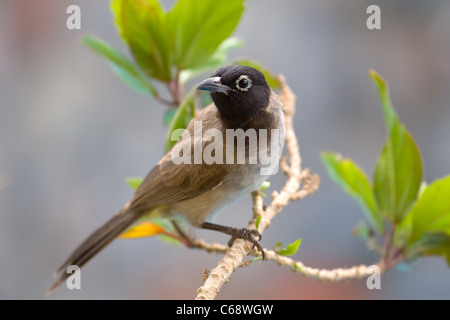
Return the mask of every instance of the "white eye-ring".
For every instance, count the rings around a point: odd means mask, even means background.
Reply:
[[[236,81],[236,87],[241,91],[248,91],[252,86],[252,82],[249,76],[247,75],[241,75]]]

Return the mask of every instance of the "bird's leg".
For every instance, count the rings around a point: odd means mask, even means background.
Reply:
[[[181,227],[176,221],[172,219],[171,221],[176,231],[180,236],[180,237],[186,241],[185,245],[186,244],[189,248],[195,248],[197,245],[197,241],[190,235],[185,233],[183,229]]]
[[[259,242],[261,239],[261,234],[256,230],[252,230],[244,228],[237,228],[215,224],[207,222],[204,222],[201,226],[201,228],[205,229],[218,231],[232,236],[232,237],[227,245],[231,246],[235,239],[241,239],[249,241],[254,244],[253,245],[252,249],[256,247],[260,251],[262,255],[263,261],[265,257],[264,252]]]

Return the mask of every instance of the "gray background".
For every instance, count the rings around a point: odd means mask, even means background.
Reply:
[[[133,194],[123,179],[127,176],[144,176],[162,155],[165,130],[162,120],[165,107],[123,85],[102,60],[79,43],[82,35],[96,35],[128,54],[113,25],[108,1],[17,0],[0,2],[0,299],[41,299],[52,282],[52,272],[81,240],[118,210]],[[425,179],[429,182],[450,173],[450,31],[450,1],[331,1],[276,1],[248,0],[246,11],[235,35],[244,40],[245,47],[232,53],[231,58],[246,56],[257,60],[275,72],[284,74],[298,98],[295,126],[300,142],[304,165],[322,177],[321,189],[313,196],[288,206],[264,234],[262,245],[269,248],[276,242],[290,243],[300,237],[304,242],[295,257],[311,267],[330,268],[374,263],[377,259],[367,251],[363,243],[351,235],[351,228],[363,218],[359,206],[328,178],[319,159],[320,150],[334,150],[352,158],[371,175],[376,157],[385,137],[384,124],[376,93],[368,76],[368,70],[374,68],[390,82],[394,106],[420,146],[425,166]],[[192,299],[202,282],[203,271],[214,267],[220,256],[166,244],[154,238],[116,241],[83,269],[81,290],[59,289],[50,297],[56,299],[129,299]],[[381,290],[368,291],[364,281],[348,281],[338,284],[319,282],[291,273],[269,261],[236,271],[220,293],[220,299],[309,299],[324,298],[399,299],[450,298],[449,271],[443,258],[429,257],[413,263],[409,272],[391,271],[382,278]],[[236,226],[245,226],[250,216],[251,199],[246,199],[228,208],[216,222]],[[79,4],[82,11],[82,31],[66,30],[66,9],[69,4]],[[381,6],[382,29],[371,31],[366,28],[366,9],[371,3]],[[196,236],[226,243],[228,237],[212,232],[196,230]],[[279,188],[284,178],[278,174],[271,185]],[[164,1],[168,9],[174,1]]]

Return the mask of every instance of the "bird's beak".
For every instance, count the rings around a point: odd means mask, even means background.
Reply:
[[[228,94],[228,92],[232,90],[231,88],[227,86],[220,83],[221,78],[219,77],[212,77],[201,82],[197,88],[197,90],[202,90],[221,93]]]

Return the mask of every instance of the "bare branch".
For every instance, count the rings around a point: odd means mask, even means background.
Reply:
[[[284,103],[286,134],[285,138],[289,165],[287,165],[286,159],[282,160],[281,168],[288,177],[285,185],[280,192],[274,192],[272,195],[272,203],[264,210],[262,197],[257,194],[253,194],[253,218],[249,221],[248,228],[255,229],[255,223],[257,216],[262,215],[258,230],[261,233],[270,226],[271,220],[288,204],[290,200],[298,200],[312,193],[317,190],[319,184],[319,180],[317,176],[310,176],[309,171],[306,170],[302,172],[301,165],[301,160],[299,148],[293,125],[293,118],[295,111],[295,102],[296,98],[289,87],[286,83],[284,77],[280,75],[279,79],[281,84],[280,100]],[[231,275],[237,268],[243,264],[244,258],[248,255],[252,248],[253,244],[241,239],[236,239],[231,248],[227,249],[224,258],[219,261],[217,267],[212,270],[202,286],[197,291],[197,300],[207,300],[214,299],[218,294],[222,285],[228,281]]]
[[[366,265],[355,266],[348,268],[338,268],[329,270],[325,269],[313,268],[305,266],[302,262],[296,261],[288,257],[278,255],[275,251],[270,250],[266,252],[267,259],[271,260],[275,262],[280,265],[287,267],[292,271],[298,272],[303,275],[317,280],[326,281],[333,281],[333,282],[351,279],[360,279],[367,276],[370,276],[372,273]]]
[[[267,260],[270,260],[281,266],[287,267],[291,271],[296,272],[304,276],[318,280],[335,282],[344,280],[355,279],[360,279],[367,276],[370,276],[372,273],[367,265],[362,265],[346,268],[322,269],[305,266],[302,262],[294,260],[288,257],[279,255],[273,250],[264,249]],[[225,253],[230,248],[225,245],[217,243],[209,244],[200,239],[196,247],[210,252]],[[259,257],[261,256],[261,252],[250,251],[249,254]],[[250,260],[245,260],[238,266],[249,266]],[[207,277],[203,280],[207,281]]]

